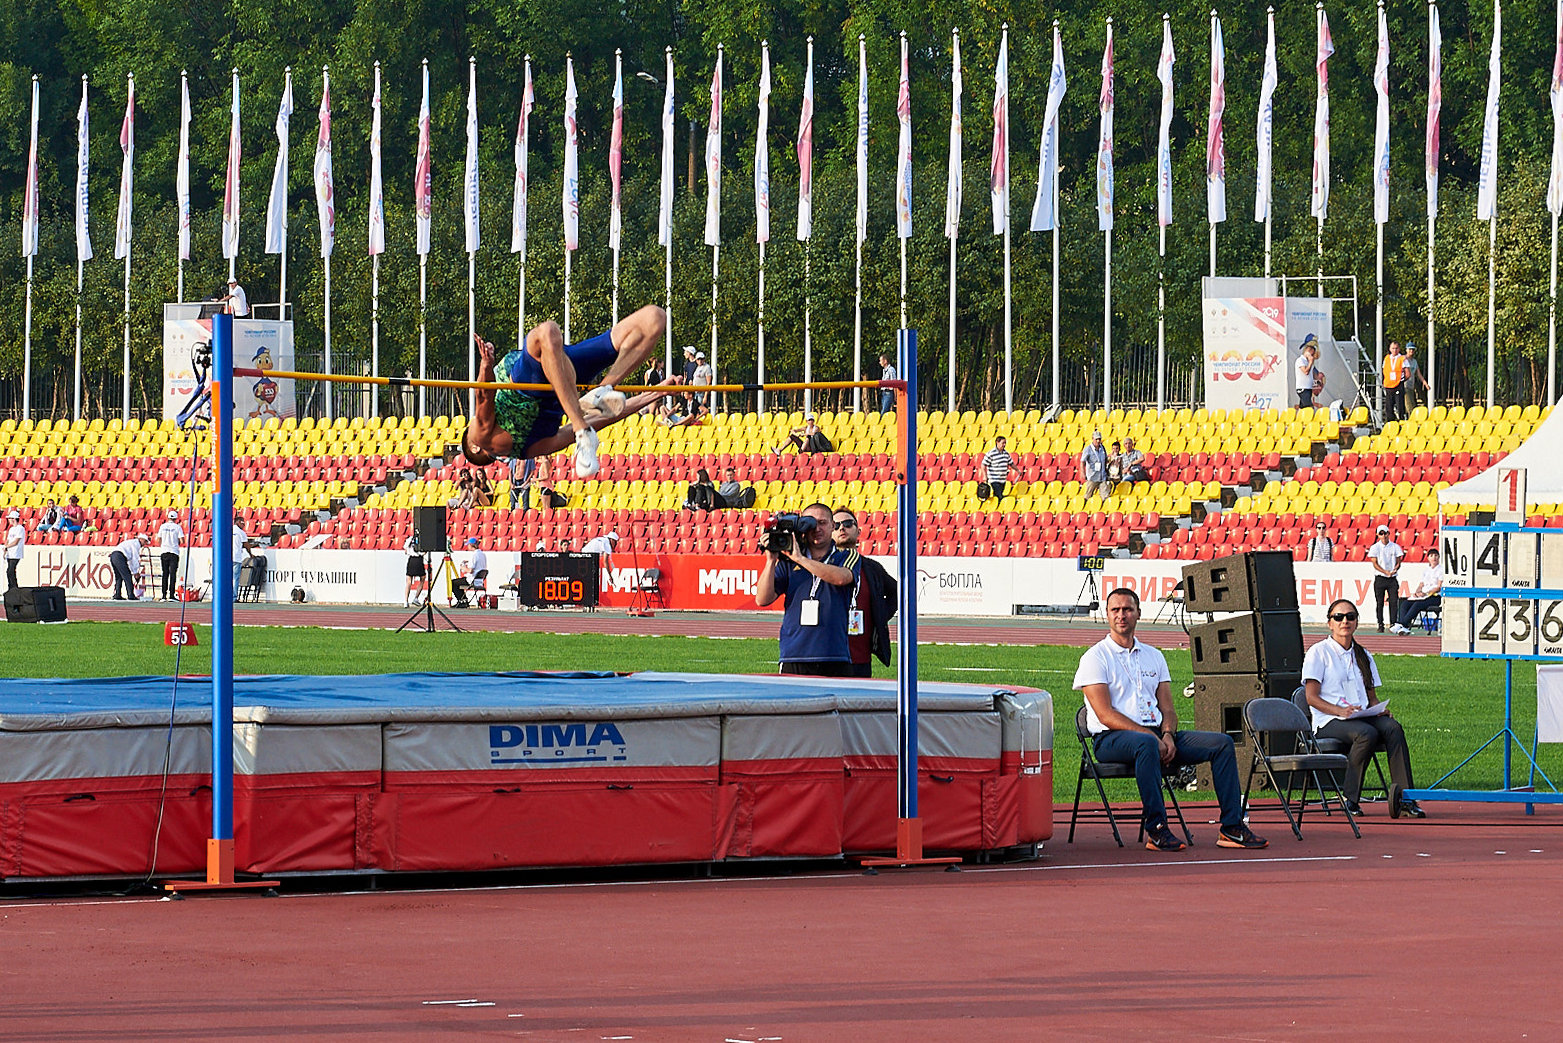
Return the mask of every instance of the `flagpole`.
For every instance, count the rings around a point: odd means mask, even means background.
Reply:
[[[1553,212],[1551,222],[1551,256],[1549,302],[1548,360],[1546,402],[1549,406],[1555,402],[1556,329],[1558,272],[1557,270],[1558,252],[1559,214]]]
[[[423,164],[415,164],[415,175],[419,181],[415,188],[415,221],[421,226],[425,220],[420,203],[429,187],[424,179],[431,176],[427,171],[428,153],[431,147],[429,140],[428,83],[428,59],[421,60],[422,100],[420,111],[420,151]],[[426,229],[419,227],[419,258],[419,380],[427,380],[427,344],[426,329],[427,307],[427,253],[428,249]],[[418,390],[418,410],[420,417],[427,415],[427,388],[421,383]]]
[[[73,421],[81,419],[82,380],[82,311],[81,302],[83,283],[83,260],[82,239],[86,235],[88,216],[86,194],[85,162],[79,162],[76,206],[79,215],[77,230],[78,236],[76,292]],[[81,111],[85,120],[87,112],[88,76],[82,74],[82,98]]]
[[[370,199],[370,244],[372,256],[371,297],[371,375],[378,376],[380,372],[379,349],[379,287],[380,253],[374,241],[374,229],[377,211],[383,229],[383,200],[375,198]],[[381,70],[380,63],[377,59],[373,64],[375,86],[373,123],[372,158],[375,175],[379,174],[380,150],[380,82]],[[380,414],[379,389],[370,389],[370,415],[377,418]],[[373,189],[378,191],[381,187],[377,177]]]
[[[280,275],[278,321],[284,321],[287,317],[287,239],[286,198],[284,194],[283,222],[281,228],[282,238],[280,256]],[[285,93],[291,100],[291,66],[285,66]]]
[[[805,240],[805,300],[804,323],[804,383],[812,383],[811,292],[811,254],[812,240]],[[812,412],[812,388],[804,388],[804,413]]]
[[[1003,101],[1005,134],[1004,141],[1004,165],[1006,180],[1004,203],[1005,208],[1003,241],[1004,259],[1004,337],[1005,363],[1004,392],[1006,413],[1013,411],[1013,369],[1011,224],[1012,211],[1010,206],[1011,190],[1008,177],[1009,114],[1007,70]],[[1002,39],[1007,48],[1008,22],[1001,24]]]
[[[31,420],[31,383],[32,361],[31,329],[32,323],[33,269],[33,257],[30,253],[26,260],[26,277],[24,319],[24,344],[23,405],[22,420]],[[38,78],[34,75],[35,85]]]
[[[175,175],[179,183],[175,193],[181,197],[178,201],[180,248],[176,249],[177,259],[176,301],[180,303],[184,301],[185,248],[189,232],[186,224],[188,217],[188,125],[186,121],[188,92],[187,70],[181,69],[181,147],[178,161],[180,166]]]
[[[1435,0],[1429,0],[1429,99],[1425,157],[1425,177],[1427,188],[1427,366],[1428,400],[1430,407],[1437,402],[1435,334],[1435,224],[1437,208],[1438,156],[1438,123],[1441,107],[1441,32],[1438,22],[1438,10]]]
[[[765,378],[765,248],[769,235],[770,205],[768,135],[770,78],[769,39],[762,41],[762,74],[760,91],[755,160],[756,202],[756,230],[758,250],[757,356],[756,367],[756,381],[762,388],[757,392],[756,407],[762,414],[765,410],[765,393],[763,389]]]
[[[565,216],[564,242],[563,322],[562,323],[564,344],[571,344],[571,306],[572,250],[569,239],[568,224],[568,212]],[[567,208],[570,188],[568,181],[570,174],[567,154],[565,173],[566,183],[564,187]],[[568,151],[570,138],[575,134],[574,129],[567,124],[572,117],[567,112],[566,145]],[[566,51],[567,68],[573,78],[573,52]]]
[[[1163,13],[1164,43],[1158,73],[1163,79],[1162,109],[1160,139],[1158,145],[1158,227],[1159,231],[1157,349],[1157,411],[1165,409],[1165,272],[1166,228],[1172,219],[1170,139],[1169,133],[1173,104],[1172,64],[1175,60],[1170,29],[1170,14]]]
[[[712,244],[710,351],[710,360],[713,383],[717,382],[721,370],[718,363],[718,340],[717,317],[720,238],[719,232],[720,202],[720,182],[721,114],[720,105],[721,77],[726,45],[718,44],[718,56],[713,87],[718,95],[712,106],[716,117],[713,126],[708,126],[708,135],[716,134],[714,166],[708,161],[708,192],[714,194],[717,211],[717,234]],[[709,402],[711,411],[716,413],[720,399],[716,392],[711,392]],[[712,146],[708,140],[706,154],[711,155]],[[716,180],[714,186],[710,181],[714,174]],[[710,230],[708,213],[708,239]]]
[[[866,34],[859,34],[859,100],[857,158],[858,199],[857,204],[857,223],[855,236],[854,381],[861,381],[862,367],[862,257],[866,220],[866,151],[867,123],[866,94]],[[861,412],[861,388],[853,387],[853,412]]]
[[[1427,361],[1428,400],[1430,406],[1436,404],[1436,372],[1434,301],[1435,284],[1434,280],[1435,268],[1435,217],[1430,213],[1427,219],[1428,231],[1428,253],[1427,276],[1428,298],[1427,331],[1428,352]],[[1554,260],[1556,253],[1556,238],[1554,234]]]
[[[1496,264],[1497,209],[1494,205],[1493,214],[1489,221],[1489,286],[1487,316],[1487,363],[1486,404],[1489,409],[1495,404],[1496,380]]]
[[[665,105],[662,166],[661,206],[665,223],[665,336],[665,373],[671,378],[673,365],[673,321],[672,270],[673,248],[672,213],[674,150],[672,103],[674,86],[674,72],[672,48],[669,44],[665,49],[666,100]]]
[[[317,209],[321,216],[323,276],[323,372],[328,375],[333,374],[331,295],[331,256],[334,249],[334,176],[330,169],[331,158],[329,132],[329,65],[322,65],[321,137],[326,138],[324,151],[318,141],[314,177],[316,183]],[[325,416],[328,421],[335,419],[335,391],[328,389],[325,396]],[[322,157],[327,167],[322,169]]]
[[[899,329],[906,329],[907,257],[907,237],[899,233],[903,230],[898,227],[900,271]],[[906,34],[903,29],[900,33],[900,42],[901,66],[904,74],[907,67],[907,47]],[[908,193],[906,204],[908,216],[910,213],[910,197]],[[906,185],[898,185],[898,194],[906,190]],[[905,363],[898,359],[898,364],[904,367]],[[898,226],[900,216],[898,203]],[[898,97],[898,111],[901,103]],[[909,125],[909,104],[908,106],[908,127]],[[910,177],[910,169],[905,176]],[[898,121],[902,115],[898,112]]]
[[[1059,308],[1060,298],[1060,252],[1061,216],[1059,209],[1058,180],[1055,176],[1053,190],[1053,209],[1055,226],[1053,231],[1052,254],[1052,304],[1051,327],[1052,369],[1051,406],[1061,407],[1061,360]]]
[[[128,424],[130,417],[131,348],[131,320],[130,311],[131,262],[129,210],[130,200],[121,200],[121,211],[125,219],[124,239],[125,255],[123,298],[124,303],[123,320],[122,420]],[[127,73],[127,91],[128,95],[127,118],[132,121],[131,132],[133,136],[133,115],[134,81],[133,73]],[[122,180],[121,193],[128,194],[131,187],[127,180]],[[131,158],[127,156],[123,158],[127,168],[126,173],[128,178]]]
[[[1165,333],[1165,271],[1166,227],[1161,225],[1159,232],[1158,292],[1157,347],[1157,412],[1165,410],[1165,382],[1166,360]]]
[[[959,212],[964,164],[955,164],[953,152],[958,142],[951,140],[952,160],[947,177],[955,183],[947,187],[947,198],[954,210],[947,218],[946,234],[949,240],[949,303],[947,412],[955,413],[956,379],[957,249]],[[951,133],[960,134],[961,101],[959,95],[961,80],[958,28],[952,28],[952,121],[955,125]]]
[[[464,207],[467,223],[466,233],[468,261],[467,298],[468,334],[467,339],[469,362],[468,379],[475,380],[477,370],[476,345],[475,264],[477,244],[474,240],[472,224],[476,217],[474,196],[478,188],[472,183],[475,179],[476,151],[475,133],[476,113],[476,57],[469,54],[469,119],[467,168],[464,189]],[[467,408],[470,416],[475,413],[476,391],[469,391]],[[568,286],[568,251],[566,251],[566,286]],[[566,308],[565,323],[568,329],[568,308]]]
[[[806,38],[807,56],[803,101],[801,109],[797,145],[797,154],[799,162],[799,213],[797,235],[804,242],[805,254],[803,359],[805,384],[812,383],[811,290],[812,203],[812,160],[813,38],[811,34]],[[805,414],[812,411],[812,387],[805,387],[803,399]]]
[[[1104,316],[1103,339],[1103,392],[1102,407],[1105,413],[1111,409],[1112,344],[1111,335],[1111,288],[1112,222],[1104,231]],[[1112,29],[1112,19],[1110,15],[1105,19],[1108,47],[1110,56],[1113,38]],[[1107,112],[1103,112],[1104,132],[1102,136],[1107,147],[1111,148],[1111,135],[1105,126]],[[1110,78],[1104,86],[1104,93],[1112,89]],[[1108,77],[1112,76],[1110,64],[1105,72]],[[1108,205],[1113,206],[1113,201],[1109,196]],[[1113,191],[1109,182],[1109,192]]]

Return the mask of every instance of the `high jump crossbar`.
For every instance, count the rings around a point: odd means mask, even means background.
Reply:
[[[232,372],[237,376],[278,379],[305,380],[398,387],[423,387],[468,390],[516,390],[554,392],[553,386],[545,383],[520,383],[344,374],[328,374],[315,372],[270,370],[236,367]],[[713,392],[738,393],[765,391],[850,389],[857,388],[905,391],[907,382],[901,380],[885,381],[839,381],[777,382],[703,385],[616,385],[618,391],[638,393],[661,392],[676,394]],[[579,389],[592,389],[595,384],[578,384]]]

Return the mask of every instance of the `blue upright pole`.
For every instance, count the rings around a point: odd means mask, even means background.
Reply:
[[[905,471],[897,490],[898,520],[898,608],[899,628],[898,691],[898,814],[902,819],[913,820],[919,818],[917,787],[918,772],[917,649],[917,458],[916,331],[911,329],[898,330],[898,369],[906,383],[906,391],[899,404],[902,408],[898,418],[905,462]]]
[[[232,483],[233,459],[232,429],[233,409],[233,316],[221,313],[213,317],[212,416],[213,451],[211,537],[213,610],[212,615],[212,830],[208,853],[208,881],[232,880],[233,804],[232,716],[233,702],[233,583],[231,552],[234,511]]]

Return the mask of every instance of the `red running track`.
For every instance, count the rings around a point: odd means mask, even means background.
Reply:
[[[1103,823],[1092,824],[1073,846],[1053,841],[1036,863],[863,876],[849,869],[773,873],[765,878],[547,884],[478,890],[195,897],[182,902],[130,899],[7,902],[0,921],[1,1033],[7,1040],[507,1038],[602,1041],[1122,1040],[1563,1039],[1563,994],[1556,986],[1563,833],[1557,812],[1438,804],[1427,821],[1390,820],[1375,806],[1356,841],[1340,819],[1312,823],[1298,844],[1272,814],[1255,813],[1255,826],[1273,840],[1266,852],[1232,852],[1213,847],[1214,826],[1195,824],[1197,846],[1176,856],[1114,847]]]

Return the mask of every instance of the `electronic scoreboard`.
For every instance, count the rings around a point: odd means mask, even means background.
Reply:
[[[599,600],[599,554],[580,552],[536,552],[520,554],[520,573],[517,583],[518,600],[522,606],[529,608],[555,608],[562,607],[595,608]]]

